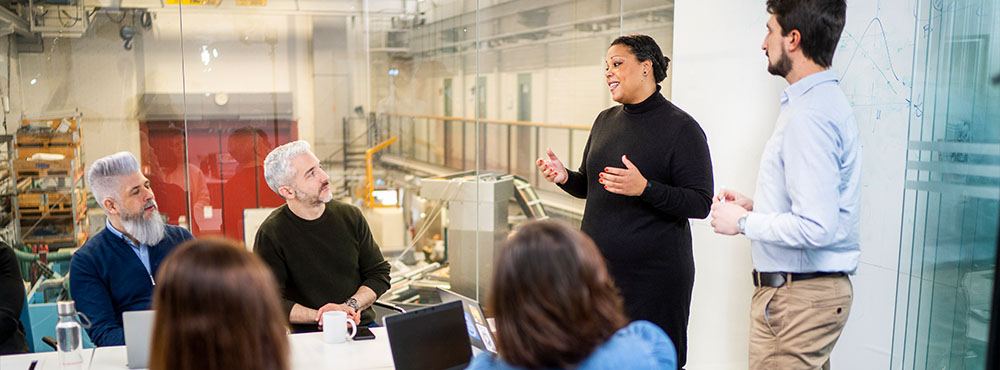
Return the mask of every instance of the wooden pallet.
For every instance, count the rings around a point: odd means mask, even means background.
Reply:
[[[82,168],[79,164],[80,162],[69,159],[54,161],[30,161],[22,159],[13,160],[14,164],[14,170],[18,178],[31,177],[63,177],[74,176],[74,182],[77,178],[78,173],[82,173]]]
[[[88,236],[89,224],[89,220],[85,217],[75,223],[69,220],[55,220],[47,218],[34,228],[36,220],[22,219],[21,228],[21,238],[25,243],[46,244],[63,243],[63,244],[79,242],[76,246],[81,246]],[[74,230],[79,231],[74,236]]]
[[[31,192],[18,195],[18,207],[21,209],[44,209],[48,208],[54,210],[71,209],[75,197],[77,206],[83,206],[86,198],[86,191],[82,189],[78,188],[72,191],[60,192]]]
[[[48,235],[38,236],[40,235],[25,236],[22,239],[25,244],[42,244],[61,247],[78,247],[83,245],[89,237],[88,232],[82,232],[75,235],[68,234]]]
[[[34,122],[42,122],[53,131],[57,129],[61,123],[63,119],[61,118],[57,118],[55,119],[23,119],[21,122],[21,126],[24,127],[30,126]],[[77,118],[67,118],[66,121],[70,124],[69,129],[70,132],[77,131],[77,121],[79,117],[78,115]]]
[[[62,146],[68,146],[79,145],[80,137],[76,132],[70,132],[62,133],[46,131],[38,132],[33,132],[19,131],[16,135],[17,138],[16,143],[18,147],[39,147]]]
[[[78,146],[19,146],[15,149],[17,153],[17,159],[21,160],[25,160],[38,153],[56,154],[60,154],[64,156],[65,160],[76,159]]]

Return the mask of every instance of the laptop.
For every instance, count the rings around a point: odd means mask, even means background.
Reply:
[[[155,315],[153,310],[144,310],[140,311],[131,311],[123,312],[123,327],[127,358],[127,367],[130,369],[145,369],[149,367],[149,363],[152,337],[152,329]]]
[[[472,356],[471,346],[466,331],[466,326],[461,302],[452,302],[385,317],[384,321],[387,332],[395,368],[401,370],[422,370],[463,369],[470,363]]]
[[[476,355],[482,351],[489,352],[493,354],[497,353],[494,339],[495,337],[487,321],[483,310],[480,304],[475,300],[449,290],[438,287],[437,290],[442,302],[462,302],[467,330],[472,345],[476,350]]]

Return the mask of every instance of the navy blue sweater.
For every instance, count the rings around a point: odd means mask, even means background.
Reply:
[[[70,267],[70,289],[78,311],[83,313],[91,320],[92,325],[87,331],[91,339],[97,346],[124,345],[124,337],[122,323],[122,313],[126,311],[143,310],[150,310],[153,288],[153,281],[139,258],[127,242],[105,229],[87,241],[85,245],[74,253]],[[155,279],[158,267],[176,246],[193,237],[189,231],[178,226],[166,225],[165,237],[156,245],[149,248],[150,271]]]

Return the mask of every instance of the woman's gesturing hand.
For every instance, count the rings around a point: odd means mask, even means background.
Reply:
[[[539,169],[547,181],[559,184],[564,184],[568,178],[568,174],[566,169],[563,164],[551,149],[547,149],[548,160],[539,158],[536,163]]]
[[[610,192],[630,196],[637,196],[642,194],[645,189],[647,182],[635,165],[623,154],[622,161],[626,168],[607,167],[600,174],[599,182],[604,185],[604,188]]]

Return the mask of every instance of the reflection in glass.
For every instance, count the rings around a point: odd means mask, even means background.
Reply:
[[[1000,210],[1000,125],[1000,106],[991,102],[1000,101],[1000,86],[990,83],[990,76],[1000,70],[996,29],[1000,11],[995,3],[987,2],[974,6],[941,8],[932,1],[920,1],[918,8],[927,23],[925,35],[917,45],[915,75],[916,94],[926,97],[911,107],[900,268],[903,274],[897,285],[896,331],[893,340],[893,368],[912,369],[984,369],[992,292],[995,281],[998,221]]]

